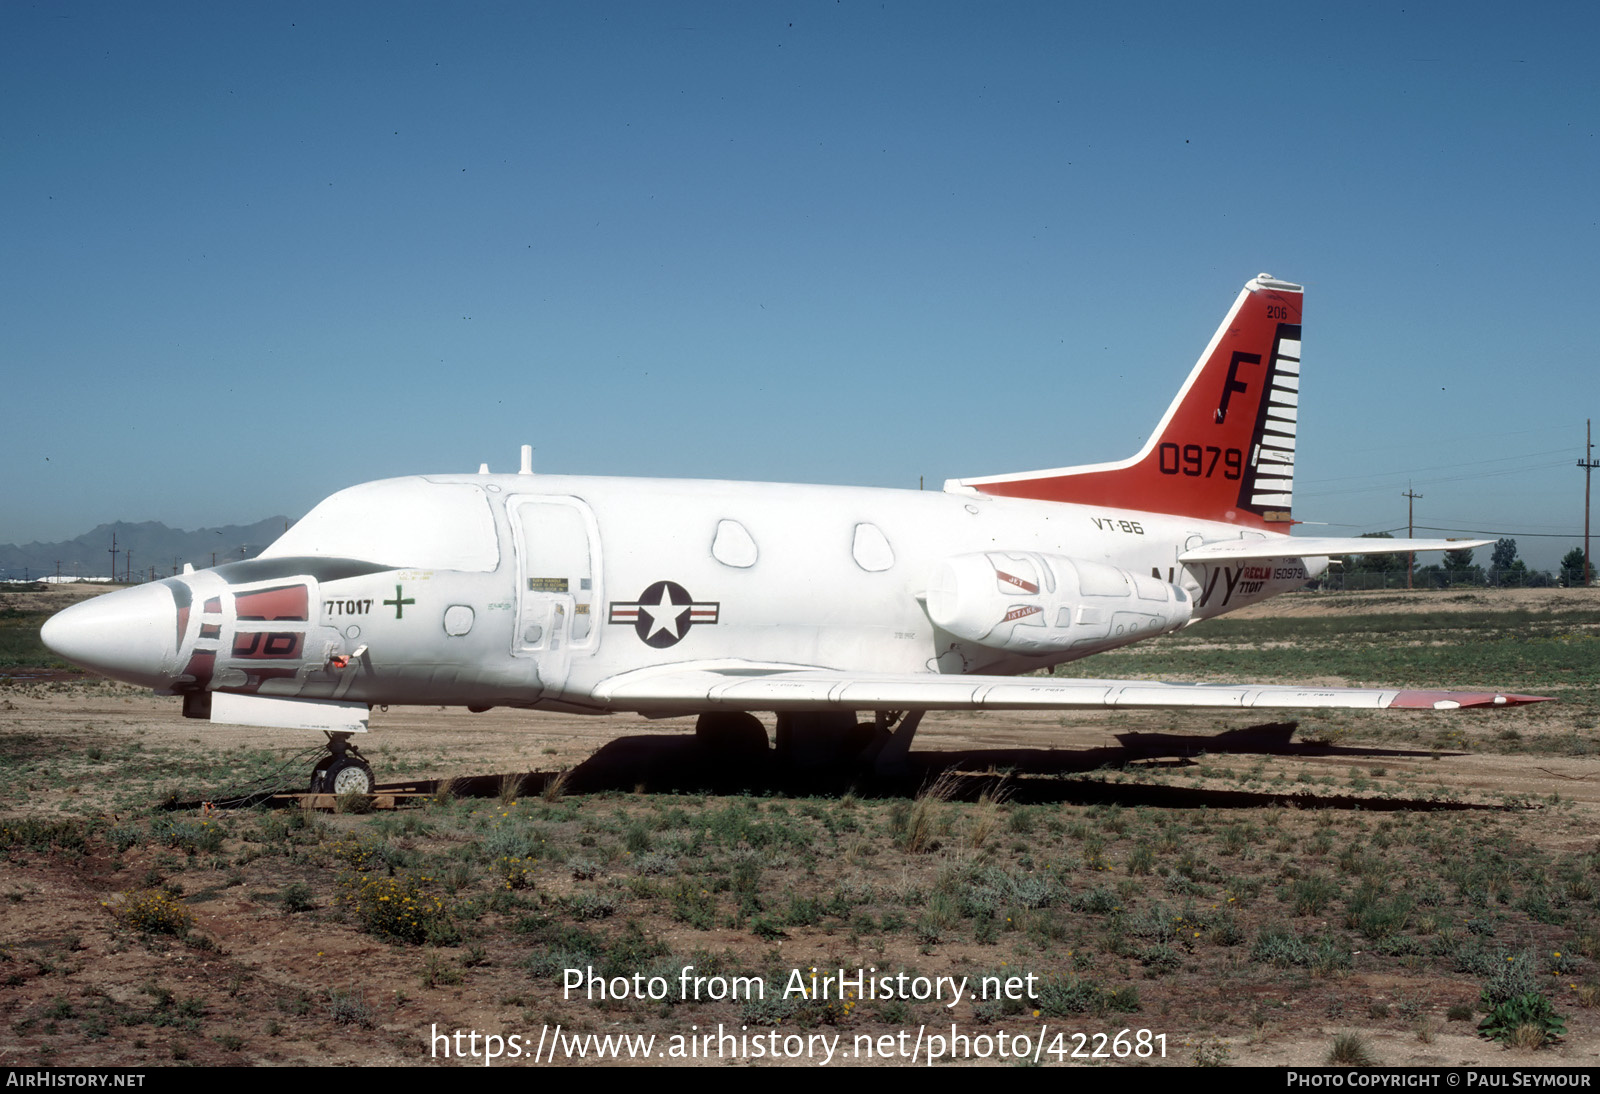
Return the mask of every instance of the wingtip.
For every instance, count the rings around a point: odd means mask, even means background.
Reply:
[[[1447,709],[1513,706],[1552,701],[1551,697],[1544,697],[1506,693],[1411,690],[1403,690],[1388,704],[1391,709]]]

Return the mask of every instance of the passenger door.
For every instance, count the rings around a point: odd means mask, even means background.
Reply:
[[[520,495],[508,500],[508,512],[514,533],[518,560],[518,625],[513,640],[512,655],[535,658],[544,687],[555,692],[564,686],[574,654],[588,655],[599,639],[593,607],[598,601],[598,542],[593,515],[583,502],[575,497]]]

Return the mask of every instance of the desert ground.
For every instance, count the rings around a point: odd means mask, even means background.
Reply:
[[[917,737],[910,774],[888,780],[851,767],[797,773],[764,756],[709,755],[693,738],[693,722],[416,708],[377,710],[362,748],[397,809],[342,799],[328,812],[264,793],[302,788],[318,739],[182,720],[176,701],[48,666],[0,668],[0,981],[0,1056],[9,1065],[463,1064],[454,1031],[503,1037],[501,1067],[530,1062],[596,1063],[602,1036],[655,1037],[638,1063],[820,1063],[832,1037],[835,1063],[1014,1062],[1094,1066],[1194,1064],[1587,1067],[1600,1060],[1600,598],[1593,589],[1454,592],[1293,595],[1188,633],[1073,666],[1078,675],[1488,687],[1555,696],[1560,702],[1497,711],[1309,713],[1290,723],[1240,711],[929,714]],[[813,970],[963,980],[960,1000],[783,994]],[[1497,1041],[1479,1033],[1492,999],[1543,997],[1550,1014]],[[29,626],[80,590],[0,596],[0,606]],[[620,1000],[563,989],[568,968],[631,982]],[[763,998],[709,998],[742,976]],[[719,1028],[770,1047],[693,1040]],[[707,996],[685,999],[691,965]],[[671,990],[649,999],[652,976]]]

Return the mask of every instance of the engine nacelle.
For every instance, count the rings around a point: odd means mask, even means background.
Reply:
[[[1097,562],[1031,552],[986,552],[951,557],[941,563],[933,586],[926,595],[925,608],[933,623],[957,637],[992,649],[1028,655],[1084,656],[1176,630],[1190,621],[1194,604],[1188,594],[1177,585]]]

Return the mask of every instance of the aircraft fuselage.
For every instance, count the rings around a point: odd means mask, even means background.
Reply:
[[[354,702],[537,706],[599,712],[614,708],[592,696],[597,683],[622,672],[689,661],[729,660],[892,673],[1016,674],[1152,636],[1298,586],[1321,571],[1325,559],[1187,566],[1176,560],[1186,544],[1240,537],[1238,528],[1190,518],[954,493],[734,482],[482,474],[389,480],[352,488],[327,500],[258,559],[169,579],[173,640],[154,677],[148,664],[136,681],[165,690],[195,688]],[[992,598],[998,622],[1018,612],[1018,641],[975,640],[935,624],[929,604],[951,559],[990,560],[1001,581],[975,595]],[[1078,571],[1080,590],[1042,588],[1061,575],[1063,560]],[[1090,587],[1088,571],[1110,581]]]

